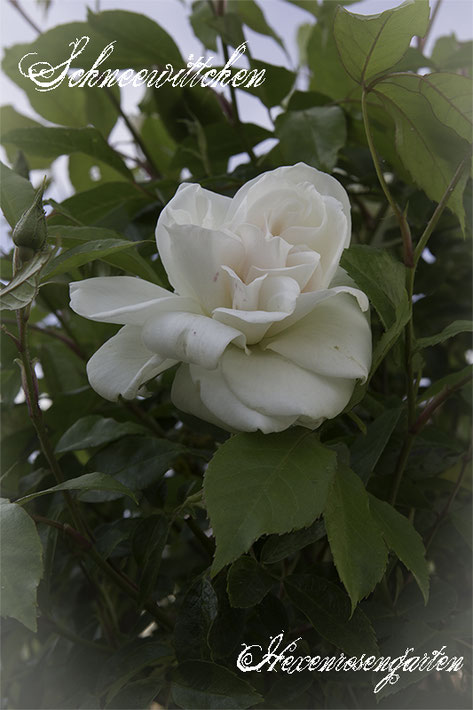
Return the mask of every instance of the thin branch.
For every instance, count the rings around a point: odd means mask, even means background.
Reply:
[[[424,48],[427,41],[433,25],[443,0],[437,0],[437,1],[431,15],[427,29],[423,37],[417,37],[417,45],[419,50],[423,51]]]
[[[454,385],[446,385],[440,393],[428,403],[411,428],[411,433],[415,435],[418,434],[431,418],[433,414],[450,396],[452,394],[460,389],[465,385],[472,381],[473,375],[470,374]]]
[[[420,238],[414,253],[414,264],[417,265],[420,259],[429,239],[437,224],[455,188],[463,174],[465,168],[469,161],[470,156],[466,156],[458,166],[442,198],[438,204],[423,233]]]
[[[29,329],[57,339],[61,341],[65,345],[80,358],[83,360],[87,360],[87,358],[74,341],[68,337],[50,328],[45,328],[34,324],[30,324]],[[2,322],[12,324],[16,322],[12,319],[6,319]],[[1,328],[11,336],[9,337],[13,337],[5,328]]]
[[[136,130],[122,109],[119,101],[108,87],[104,87],[106,94],[118,113],[124,121],[134,140],[141,150],[146,159],[147,163],[142,166],[146,169],[150,176],[156,179],[160,179],[162,176],[154,162],[153,158],[141,137]]]
[[[38,34],[42,34],[41,30],[36,24],[28,15],[17,0],[9,0],[9,2],[17,11],[23,18]]]
[[[114,650],[112,647],[102,643],[89,640],[79,636],[65,627],[59,622],[42,611],[42,618],[53,627],[55,633],[77,644],[91,649],[98,650],[109,653]]]

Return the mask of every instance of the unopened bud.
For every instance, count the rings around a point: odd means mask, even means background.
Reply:
[[[43,212],[42,200],[44,189],[44,181],[43,185],[39,188],[31,205],[22,215],[16,225],[13,232],[13,241],[16,246],[21,248],[22,254],[22,262],[31,257],[36,252],[40,251],[44,245],[47,237],[47,229],[44,210]]]

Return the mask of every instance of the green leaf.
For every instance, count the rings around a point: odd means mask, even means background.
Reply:
[[[194,659],[209,659],[210,651],[207,640],[211,626],[217,615],[218,607],[217,597],[211,583],[205,576],[193,583],[183,599],[174,630],[174,643],[178,660],[183,661]]]
[[[153,196],[145,193],[138,186],[128,182],[115,182],[111,183],[105,183],[87,191],[71,196],[59,205],[53,205],[58,214],[49,218],[48,223],[48,231],[55,225],[65,223],[62,214],[66,215],[67,221],[72,221],[81,225],[96,225],[113,229],[122,230],[137,212],[153,203]],[[155,203],[159,202],[156,197]]]
[[[445,125],[452,129],[462,138],[471,142],[473,124],[472,119],[472,84],[470,78],[458,74],[444,73],[434,73],[420,77],[420,91],[428,100],[437,118]]]
[[[288,162],[294,163],[300,160],[325,171],[331,171],[336,164],[339,150],[343,147],[346,141],[346,127],[344,113],[338,106],[316,106],[305,110],[291,111],[277,116],[275,133],[280,142],[280,147],[283,155]]]
[[[120,422],[110,418],[105,418],[99,415],[90,415],[78,419],[61,437],[55,448],[55,453],[63,453],[102,445],[132,434],[149,434],[149,430],[140,425],[130,421]]]
[[[127,643],[110,655],[100,671],[96,688],[101,695],[106,693],[108,701],[122,689],[128,682],[132,678],[147,667],[155,667],[168,661],[172,654],[172,650],[160,641],[151,639],[136,639]]]
[[[341,61],[333,33],[317,23],[313,28],[307,44],[308,64],[312,74],[310,82],[310,90],[327,96],[333,99],[356,98],[360,93],[358,85],[347,73]]]
[[[351,464],[353,469],[365,484],[373,472],[375,467],[389,440],[398,422],[403,409],[401,406],[393,409],[387,409],[368,426],[366,434],[359,435],[351,448]]]
[[[30,182],[16,173],[1,162],[0,163],[0,206],[4,214],[6,219],[12,228],[16,225],[22,215],[31,205],[35,198],[35,191]]]
[[[211,26],[216,29],[224,42],[232,47],[236,48],[244,42],[245,38],[243,33],[242,20],[235,12],[227,12],[222,16],[215,17],[211,22]]]
[[[25,263],[8,284],[0,290],[0,310],[17,310],[24,307],[33,301],[37,293],[38,287],[39,276],[45,264],[49,261],[52,253],[48,250],[43,250],[36,253],[30,260]]]
[[[125,250],[133,248],[143,243],[120,239],[102,239],[95,241],[89,241],[85,243],[64,251],[51,261],[43,273],[44,279],[49,279],[60,274],[66,273],[78,267],[93,261],[97,259],[101,259]]]
[[[179,171],[172,168],[172,161],[177,148],[177,144],[168,132],[163,122],[158,115],[144,115],[140,130],[140,135],[152,158],[154,163],[163,175],[179,178]]]
[[[112,168],[103,162],[97,159],[82,153],[73,153],[68,160],[68,170],[69,178],[76,192],[81,192],[95,187],[99,184],[106,182],[126,181],[127,179],[123,174]]]
[[[50,238],[56,238],[63,246],[72,247],[84,245],[95,241],[115,239],[122,239],[121,235],[117,232],[109,229],[93,227],[65,226],[48,226],[48,233]],[[138,252],[132,251],[123,251],[119,250],[107,254],[103,253],[99,258],[100,260],[110,264],[139,277],[162,285],[159,276],[147,260],[142,257]]]
[[[86,23],[71,23],[48,31],[29,44],[18,44],[5,50],[2,67],[7,76],[24,91],[32,108],[45,119],[53,123],[79,128],[87,125],[88,121],[86,105],[86,90],[77,87],[72,90],[67,84],[67,80],[51,91],[38,91],[34,82],[20,73],[18,66],[19,61],[28,53],[36,53],[36,56],[27,58],[24,63],[24,70],[39,60],[50,62],[54,67],[65,61],[69,53],[68,43],[72,40],[88,34]]]
[[[405,267],[397,261],[385,250],[365,245],[353,245],[342,253],[341,265],[355,281],[359,288],[364,291],[376,310],[386,330],[397,320],[395,311],[408,301],[405,286]]]
[[[326,534],[325,527],[323,520],[317,520],[309,527],[290,533],[282,535],[272,535],[265,542],[261,551],[261,560],[263,563],[272,564],[288,557],[303,548],[319,540]]]
[[[284,587],[291,601],[308,619],[319,634],[328,641],[350,655],[358,655],[362,653],[378,655],[378,651],[375,634],[367,617],[359,607],[351,615],[350,608],[350,602],[346,594],[336,585],[328,580],[307,574],[308,575],[290,575],[284,581]]]
[[[262,701],[262,697],[254,690],[250,684],[233,673],[225,667],[205,661],[187,661],[179,665],[172,677],[172,696],[175,703],[181,707],[190,710],[201,710],[205,708],[209,710],[244,710],[253,706]]]
[[[157,580],[163,552],[167,539],[169,528],[169,522],[165,516],[161,514],[155,514],[140,520],[133,534],[132,541],[133,554],[138,565],[139,573],[139,604],[151,597]]]
[[[29,629],[36,632],[36,595],[38,585],[43,573],[42,547],[35,524],[28,514],[18,505],[11,503],[6,499],[0,498],[0,535],[2,543],[0,547],[1,577],[0,613],[2,617],[14,617]]]
[[[370,510],[374,519],[381,530],[386,543],[413,575],[423,595],[425,604],[427,604],[429,593],[429,575],[428,566],[425,556],[425,549],[422,539],[408,519],[397,511],[393,506],[370,495],[369,500]]]
[[[387,562],[387,551],[379,528],[370,512],[368,495],[360,478],[346,466],[340,466],[333,481],[324,511],[324,518],[331,550],[338,573],[351,599],[353,611],[359,601],[370,593],[383,576]]]
[[[282,40],[268,24],[262,10],[254,0],[229,0],[228,5],[228,11],[237,13],[244,23],[255,32],[271,37],[285,50]]]
[[[431,59],[437,69],[440,70],[451,71],[459,69],[469,69],[471,65],[471,59],[473,51],[473,41],[460,42],[453,33],[452,35],[440,37],[437,39],[432,52]]]
[[[247,86],[244,84],[239,88],[259,98],[265,106],[270,107],[281,105],[283,101],[290,93],[296,79],[296,74],[281,66],[266,63],[252,58],[250,61],[250,68],[255,69],[259,72],[264,69],[266,78],[264,82],[258,86]]]
[[[189,19],[195,35],[207,49],[217,51],[217,45],[218,31],[211,25],[214,15],[212,9],[207,0],[196,0],[192,5],[192,13]]]
[[[397,604],[397,611],[400,615],[405,616],[412,622],[419,621],[425,623],[436,623],[448,619],[450,623],[452,613],[458,608],[458,594],[455,588],[441,579],[433,576],[428,602],[426,605],[425,597],[419,587],[411,584],[405,586],[400,593]]]
[[[127,684],[119,691],[115,694],[110,696],[110,700],[107,703],[106,708],[112,710],[143,710],[143,708],[148,708],[152,706],[152,701],[161,689],[164,683],[164,679],[154,678],[139,680]]]
[[[450,324],[439,333],[433,336],[421,338],[418,338],[416,342],[416,349],[420,350],[424,348],[433,346],[442,343],[451,338],[461,333],[469,332],[473,332],[473,321],[455,321]]]
[[[223,574],[214,579],[213,585],[218,598],[218,613],[211,626],[207,639],[211,652],[212,659],[216,662],[220,659],[234,658],[236,653],[239,648],[244,636],[245,630],[245,620],[246,610],[234,608],[230,605],[226,588],[226,578]]]
[[[430,199],[439,202],[445,193],[457,169],[468,154],[468,143],[440,121],[432,109],[430,102],[421,91],[422,81],[414,74],[387,79],[377,84],[373,93],[382,100],[386,109],[393,118],[396,128],[396,146],[400,159],[414,181],[426,194]],[[449,200],[448,207],[457,215],[463,230],[464,218],[463,193],[469,172],[465,170]],[[454,116],[452,111],[448,116]],[[454,118],[455,126],[458,120]]]
[[[347,72],[356,82],[363,83],[397,64],[406,52],[414,35],[423,37],[427,29],[429,21],[429,4],[427,0],[408,0],[400,6],[372,16],[354,14],[340,6],[337,11],[334,23],[334,35],[342,62]]]
[[[246,608],[253,607],[261,601],[275,583],[275,579],[252,557],[244,556],[232,564],[228,572],[227,581],[227,586],[228,596],[232,607],[241,608]]]
[[[41,496],[59,491],[64,491],[77,490],[85,492],[98,490],[103,491],[110,491],[119,493],[121,497],[125,495],[130,497],[135,503],[139,503],[134,493],[127,487],[107,474],[95,472],[85,474],[76,478],[65,481],[50,488],[32,493],[17,500],[16,503],[23,505],[31,500]]]
[[[336,464],[335,454],[320,444],[316,437],[299,428],[294,428],[281,433],[266,435],[258,433],[236,435],[219,448],[208,466],[204,481],[204,494],[217,546],[212,570],[214,574],[248,550],[252,543],[263,534],[288,532],[310,525],[322,512]]]
[[[121,10],[109,10],[95,14],[89,11],[88,20],[91,28],[107,41],[116,42],[115,49],[108,62],[115,68],[134,68],[139,69],[150,66],[171,64],[176,68],[183,65],[183,61],[177,45],[169,34],[150,18],[142,14]]]
[[[83,153],[102,161],[122,174],[127,178],[131,180],[132,174],[118,154],[111,148],[98,130],[90,127],[83,128],[38,127],[40,128],[21,128],[10,131],[4,138],[4,142],[16,145],[27,154],[52,158],[75,153]]]
[[[88,462],[89,468],[93,468],[109,475],[133,491],[142,490],[159,481],[178,456],[186,452],[186,448],[180,444],[155,437],[132,436],[127,437],[109,445],[97,452]],[[98,494],[91,493],[86,497],[93,496],[94,501]]]
[[[41,127],[41,124],[28,117],[17,112],[13,106],[9,105],[0,106],[0,140],[3,144],[3,138],[7,133],[15,128],[22,128]],[[46,159],[42,159],[35,156],[26,156],[29,168],[36,169],[47,168],[51,161]],[[16,148],[10,144],[6,146],[6,152],[9,162],[13,165],[16,159],[18,152]]]

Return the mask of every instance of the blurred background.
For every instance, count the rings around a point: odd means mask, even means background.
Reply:
[[[214,56],[213,66],[223,63],[222,51],[210,52],[201,45],[193,32],[190,22],[192,0],[2,0],[0,4],[1,12],[1,51],[15,44],[32,42],[40,33],[60,24],[86,20],[88,6],[94,11],[120,9],[145,14],[156,21],[173,37],[185,59],[191,54],[207,57]],[[314,16],[301,6],[305,2],[293,3],[282,0],[257,0],[268,23],[281,39],[287,53],[272,39],[247,28],[246,35],[252,56],[257,59],[297,71],[300,63],[298,39],[302,34],[301,26],[314,23]],[[438,36],[453,35],[461,42],[473,37],[473,3],[469,0],[431,0],[431,10],[437,8],[435,20],[423,53],[428,56]],[[270,116],[260,100],[248,93],[237,89],[238,102],[242,119],[269,128],[280,109],[273,109]],[[22,114],[38,119],[22,90],[1,73],[0,103],[11,105]],[[52,164],[53,177],[57,178],[55,187],[56,199],[64,199],[73,193],[66,167],[67,157],[63,156]],[[362,14],[376,14],[400,4],[400,0],[363,0],[350,4],[350,11]],[[144,87],[136,88],[128,86],[121,90],[122,109],[132,117],[144,95]],[[116,124],[110,137],[111,145],[126,144],[130,138],[121,118]],[[255,152],[261,156],[277,141],[271,139],[258,145]],[[229,170],[248,160],[247,153],[231,158]],[[299,88],[304,89],[307,84],[307,70],[302,66],[299,71]],[[32,177],[34,183],[41,177],[33,172]],[[0,146],[1,159],[5,161],[5,153]],[[247,66],[245,59],[241,57],[239,64]],[[66,59],[68,48],[64,47],[64,55]],[[5,236],[4,222],[1,235]],[[229,94],[228,89],[219,89]],[[268,74],[266,81],[272,81]]]

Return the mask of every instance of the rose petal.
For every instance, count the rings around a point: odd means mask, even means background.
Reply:
[[[244,249],[240,239],[220,231],[214,231],[196,226],[182,226],[170,222],[165,228],[171,240],[169,249],[172,268],[165,264],[172,285],[180,295],[196,299],[207,312],[220,305],[231,306],[231,291],[227,274],[222,269],[222,264],[238,270],[244,258]]]
[[[332,418],[342,411],[350,399],[356,381],[344,378],[323,377],[303,369],[276,354],[254,348],[247,354],[231,346],[223,355],[221,364],[223,376],[229,387],[236,397],[248,407],[269,416],[298,416],[308,417],[314,424],[323,418]]]
[[[163,358],[170,358],[184,362],[197,364],[209,369],[215,368],[223,352],[229,343],[233,342],[241,347],[245,347],[245,339],[241,332],[206,316],[183,313],[162,313],[149,319],[145,324],[142,331],[143,342],[148,349],[158,354]]]
[[[282,233],[282,237],[292,244],[306,244],[320,255],[320,263],[312,278],[306,286],[306,290],[322,289],[328,287],[338,267],[342,252],[347,247],[347,236],[349,241],[348,222],[341,203],[337,199],[327,196],[323,200],[324,210],[323,219],[320,225],[316,227],[302,226],[291,226]]]
[[[199,393],[203,406],[198,405],[194,391],[191,402],[186,402],[184,390],[183,392],[184,379],[178,381],[177,394],[173,392],[173,401],[177,404],[175,398],[179,401],[183,410],[204,417],[205,410],[210,411],[214,422],[216,417],[222,427],[234,431],[254,431],[259,430],[266,433],[281,431],[292,425],[297,417],[293,416],[268,416],[246,406],[229,388],[219,368],[211,371],[192,365],[189,369],[190,376]],[[192,411],[187,407],[191,406],[196,408]]]
[[[313,372],[333,377],[358,378],[365,382],[371,363],[371,331],[367,320],[354,297],[345,293],[338,293],[333,297],[318,304],[311,313],[273,338],[265,340],[263,348],[271,350],[302,367]]]
[[[366,311],[369,307],[369,303],[365,294],[358,289],[350,286],[338,286],[333,288],[325,289],[318,291],[301,293],[298,298],[293,312],[278,322],[274,322],[268,330],[266,336],[271,337],[287,329],[307,315],[319,304],[334,297],[340,293],[348,293],[355,297],[361,310]]]
[[[121,324],[141,325],[152,315],[161,309],[172,310],[184,310],[194,312],[201,312],[198,304],[188,299],[181,298],[154,284],[138,278],[127,276],[114,276],[92,278],[70,283],[71,308],[80,315],[96,321]]]
[[[225,424],[204,405],[200,396],[200,385],[192,380],[190,373],[190,366],[187,364],[182,364],[178,369],[174,379],[171,391],[171,399],[176,408],[186,413],[190,414],[220,427],[228,428]]]
[[[156,228],[156,237],[159,254],[168,275],[170,282],[177,292],[182,295],[195,295],[195,285],[200,296],[202,286],[205,290],[206,281],[192,278],[193,260],[198,258],[198,268],[203,271],[202,276],[206,278],[210,275],[210,286],[219,266],[227,261],[221,261],[221,255],[228,249],[235,249],[231,236],[212,231],[220,228],[231,200],[204,189],[196,184],[183,183],[178,189],[175,195],[161,213]],[[209,269],[205,268],[205,259],[210,260]],[[190,275],[192,279],[191,283],[187,282]],[[196,230],[190,228],[190,225],[196,226]],[[186,251],[192,249],[191,255]]]
[[[322,196],[329,195],[341,203],[342,209],[347,220],[347,230],[344,247],[347,247],[350,241],[351,230],[350,205],[347,193],[341,184],[331,176],[301,162],[293,166],[281,167],[263,174],[249,181],[236,192],[226,216],[226,221],[231,224],[240,224],[247,221],[246,214],[255,202],[266,195],[271,199],[271,194],[280,189],[282,185],[294,186],[303,183],[311,183]]]
[[[87,372],[90,383],[94,390],[107,400],[116,401],[120,395],[127,399],[133,399],[142,385],[147,381],[175,364],[175,360],[163,359],[147,349],[141,342],[141,327],[127,325],[111,338],[92,356],[87,365]]]

